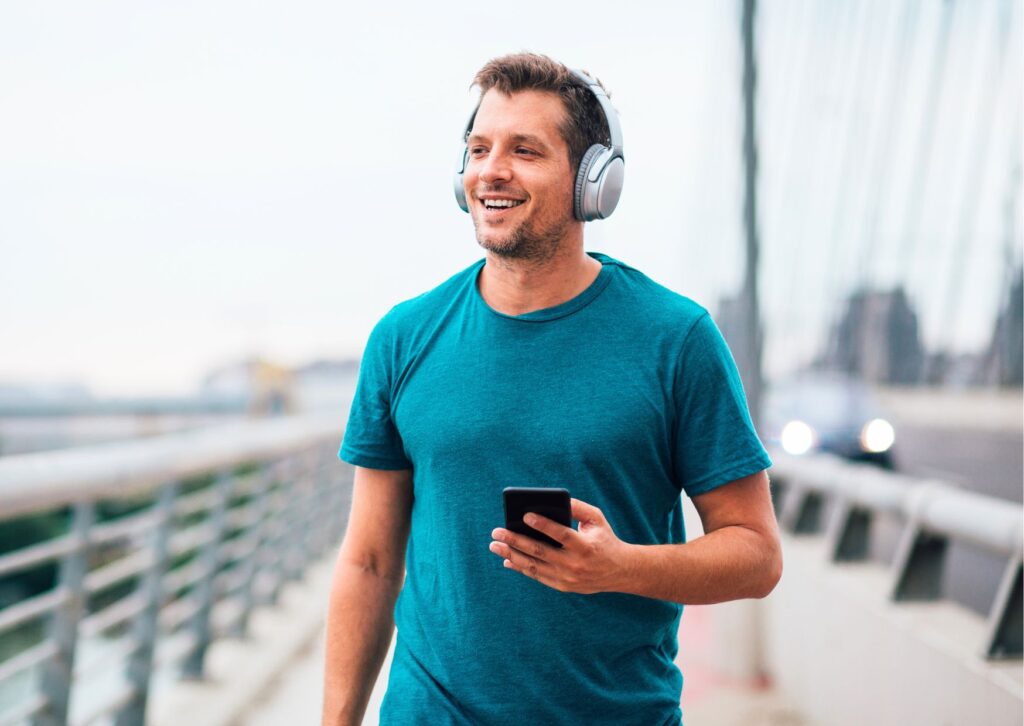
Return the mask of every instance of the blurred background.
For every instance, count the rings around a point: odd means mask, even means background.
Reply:
[[[617,257],[709,309],[734,350],[760,431],[779,462],[779,492],[816,476],[787,465],[835,460],[907,489],[926,480],[1009,507],[1010,528],[1020,517],[1024,471],[1024,307],[1022,185],[1023,16],[1021,0],[690,0],[681,3],[345,4],[303,0],[285,4],[232,2],[7,4],[0,9],[0,536],[0,552],[17,553],[75,532],[76,506],[93,501],[92,521],[129,524],[156,506],[171,479],[200,495],[229,467],[240,496],[189,510],[168,527],[209,526],[209,543],[255,536],[252,559],[240,557],[236,579],[248,583],[266,568],[281,575],[249,599],[274,607],[282,584],[296,580],[340,538],[348,499],[336,501],[338,518],[295,563],[278,555],[288,538],[213,523],[236,505],[266,523],[274,510],[255,506],[264,485],[286,499],[298,452],[320,451],[307,475],[330,478],[364,343],[374,323],[394,304],[429,289],[481,257],[470,221],[452,199],[451,184],[476,70],[493,56],[523,50],[541,52],[600,77],[620,114],[629,169],[615,216],[586,226],[586,247]],[[98,583],[84,600],[42,600],[70,571],[90,572],[152,542],[131,538],[98,559],[88,544],[53,548],[43,560],[0,562],[0,707],[23,708],[25,719],[138,721],[147,708],[143,681],[67,710],[80,619],[100,634],[104,608],[135,601],[108,616],[135,640],[126,662],[146,652],[136,593],[150,564]],[[763,644],[754,669],[716,662],[722,634],[693,607],[691,643],[704,643],[707,656],[683,665],[691,692],[755,698],[745,716],[692,706],[705,722],[830,723],[772,668]],[[1017,529],[1008,555],[972,541],[943,549],[933,598],[972,614],[967,623],[1017,643],[1021,609]],[[874,529],[869,559],[898,571],[918,553],[907,518]],[[199,642],[220,590],[202,594],[192,580],[173,592],[198,604],[167,627],[193,624]],[[255,428],[315,420],[287,451],[260,449]],[[167,469],[166,457],[210,445],[209,459],[184,473]],[[1020,705],[1017,671],[985,678]],[[192,676],[202,675],[204,645],[191,644]],[[193,561],[206,543],[165,564],[168,572]],[[212,549],[205,572],[220,573],[229,558]],[[114,482],[131,480],[133,500],[119,503]],[[991,714],[952,723],[1011,723]],[[227,443],[215,431],[243,432]]]

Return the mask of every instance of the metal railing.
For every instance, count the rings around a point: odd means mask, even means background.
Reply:
[[[62,532],[30,545],[12,549],[8,540],[0,557],[0,584],[45,567],[55,568],[54,586],[19,599],[0,610],[0,645],[7,641],[0,669],[0,725],[110,722],[123,726],[143,724],[154,674],[177,670],[186,678],[203,678],[206,653],[215,638],[245,636],[253,608],[275,603],[284,582],[300,579],[307,564],[341,540],[350,492],[351,470],[335,458],[343,424],[340,420],[306,417],[234,424],[151,439],[0,459],[0,533],[19,517],[48,513],[67,522]]]
[[[869,560],[872,525],[880,515],[894,516],[903,523],[891,571],[890,599],[897,602],[939,600],[950,541],[957,541],[979,547],[1005,559],[1005,569],[989,611],[985,639],[979,646],[979,654],[986,659],[1020,659],[1024,653],[1024,631],[1022,625],[1022,558],[1024,554],[1024,512],[1019,504],[957,489],[944,482],[907,477],[863,464],[854,464],[826,455],[797,457],[773,451],[772,480],[776,510],[780,526],[797,536],[825,532],[829,556],[833,562]],[[826,523],[824,515],[827,499],[832,503],[832,517]]]

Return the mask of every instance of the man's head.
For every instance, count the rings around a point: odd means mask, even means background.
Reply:
[[[493,59],[477,72],[473,84],[478,86],[482,96],[493,89],[505,95],[510,95],[524,90],[543,91],[557,95],[561,100],[566,113],[559,131],[568,148],[570,164],[574,175],[586,150],[594,144],[609,145],[610,139],[607,121],[598,101],[585,83],[566,66],[544,55],[520,52]]]
[[[593,144],[609,144],[608,125],[598,101],[585,83],[563,65],[541,55],[517,54],[494,59],[481,69],[474,80],[483,94],[467,139],[468,160],[463,178],[465,194],[481,246],[503,257],[542,260],[553,256],[569,233],[582,235],[581,225],[573,217],[573,197],[576,171],[586,150]]]

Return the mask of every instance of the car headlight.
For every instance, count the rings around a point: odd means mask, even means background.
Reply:
[[[782,448],[791,455],[801,455],[806,453],[814,446],[816,437],[814,430],[805,422],[798,420],[789,421],[783,428],[780,437]]]
[[[891,448],[895,439],[894,427],[884,419],[877,418],[870,421],[863,426],[860,436],[860,444],[863,450],[870,453],[882,453]]]

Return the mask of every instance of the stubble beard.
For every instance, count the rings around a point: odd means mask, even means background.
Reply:
[[[543,263],[554,257],[558,252],[572,221],[571,219],[563,219],[542,230],[533,229],[528,223],[520,223],[505,237],[497,240],[484,238],[481,234],[479,221],[474,216],[473,220],[477,239],[480,246],[500,259],[511,261],[527,261],[533,263]]]

